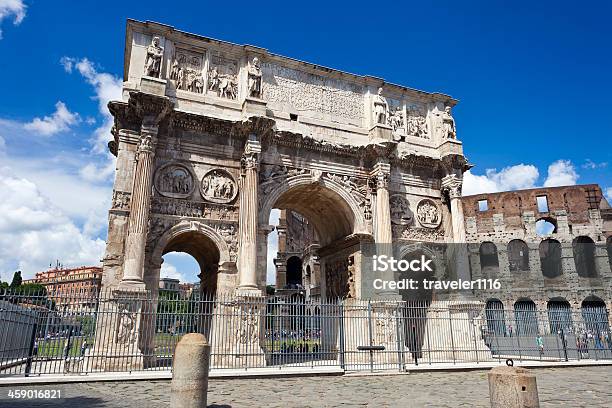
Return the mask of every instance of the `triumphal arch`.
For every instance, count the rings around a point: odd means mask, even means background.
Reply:
[[[319,287],[323,297],[363,298],[361,264],[365,245],[376,244],[380,251],[387,251],[391,244],[463,242],[465,233],[460,198],[463,172],[468,168],[450,109],[458,102],[445,94],[425,92],[385,82],[380,78],[351,74],[284,57],[259,47],[233,44],[175,30],[168,25],[130,20],[127,25],[122,100],[108,104],[114,118],[113,139],[108,145],[117,162],[102,285],[122,294],[146,289],[157,292],[163,254],[173,251],[190,253],[201,268],[201,291],[207,294],[233,293],[239,296],[261,296],[266,286],[267,242],[271,209],[293,210],[308,219],[318,235],[316,255],[320,268],[310,281]],[[131,306],[118,304],[127,328],[137,327]]]
[[[464,234],[460,197],[462,174],[468,168],[450,111],[457,101],[447,95],[420,91],[388,83],[376,77],[355,75],[276,55],[263,48],[228,43],[179,31],[165,25],[128,20],[124,69],[123,99],[108,104],[115,121],[110,150],[118,159],[104,265],[104,287],[157,290],[163,254],[174,250],[190,253],[201,267],[202,290],[207,293],[234,292],[260,293],[265,288],[267,245],[270,212],[273,208],[294,210],[308,219],[319,237],[318,260],[321,266],[319,276],[313,278],[324,294],[361,297],[359,256],[365,243],[387,244],[393,242],[463,242]]]

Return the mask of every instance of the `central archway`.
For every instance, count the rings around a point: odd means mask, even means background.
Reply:
[[[286,210],[298,214],[304,218],[314,231],[317,261],[320,267],[317,271],[318,276],[310,278],[320,284],[318,293],[335,297],[347,297],[355,295],[354,290],[355,265],[350,263],[349,257],[360,250],[359,245],[363,235],[371,236],[364,214],[364,202],[358,202],[356,197],[357,193],[341,183],[315,171],[305,172],[287,178],[283,176],[266,181],[260,185],[262,196],[259,212],[259,222],[263,227],[269,224],[270,214],[273,209]],[[267,244],[267,231],[264,227],[260,232],[260,239]],[[260,246],[259,257],[267,256],[267,252]],[[264,269],[257,272],[261,279],[266,275]],[[301,247],[298,252],[307,249]],[[266,265],[266,261],[259,264]]]
[[[366,232],[367,230],[363,211],[353,196],[338,183],[328,179],[323,178],[316,180],[309,174],[304,174],[287,179],[275,186],[263,199],[259,213],[259,220],[262,225],[267,224],[270,215],[270,211],[274,208],[294,210],[306,217],[316,229],[321,241],[322,246],[353,233]],[[267,183],[262,185],[265,189]]]

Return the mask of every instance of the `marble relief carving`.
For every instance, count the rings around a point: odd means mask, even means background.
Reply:
[[[151,44],[147,47],[146,54],[144,70],[144,74],[151,77],[158,78],[160,74],[161,62],[163,54],[163,50],[160,45],[160,38],[155,35],[152,39]]]
[[[352,83],[309,73],[271,63],[262,63],[262,72],[263,76],[262,89],[263,98],[272,103],[287,104],[300,111],[314,112],[324,114],[330,114],[341,118],[361,120],[364,116],[363,87]]]
[[[238,191],[236,183],[231,175],[227,171],[220,169],[215,169],[208,172],[203,178],[200,185],[201,194],[204,199],[211,202],[220,203],[228,203],[234,200]]]
[[[184,90],[196,93],[203,93],[204,87],[204,81],[202,76],[203,56],[201,55],[178,49],[177,48],[172,65],[170,75],[170,79],[174,81],[176,89]]]
[[[211,62],[208,73],[208,89],[213,92],[219,97],[235,100],[237,98],[238,90],[238,78],[237,80],[238,67],[236,62],[218,55],[213,55],[211,58]]]
[[[408,135],[416,137],[426,138],[428,137],[428,133],[426,115],[424,108],[417,105],[411,105],[408,109],[407,125]]]
[[[163,196],[177,198],[186,198],[192,195],[195,185],[194,178],[189,170],[184,165],[172,163],[163,166],[158,169],[155,176],[154,184],[158,192]]]
[[[434,201],[430,199],[422,199],[417,205],[417,219],[420,225],[427,228],[436,228],[440,225],[441,221],[441,213]]]
[[[235,206],[200,202],[160,197],[155,197],[152,202],[151,209],[152,213],[185,217],[198,218],[225,220],[230,220],[234,221],[238,219],[238,212]]]
[[[414,220],[414,216],[409,203],[407,199],[401,194],[395,194],[390,197],[390,201],[391,223],[399,225],[408,225],[412,224]]]
[[[113,191],[112,204],[112,209],[121,210],[129,210],[130,204],[131,194],[127,192],[117,191]]]

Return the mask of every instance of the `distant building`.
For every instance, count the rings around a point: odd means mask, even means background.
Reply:
[[[76,268],[55,268],[45,271],[37,272],[33,279],[23,281],[24,284],[29,283],[41,284],[45,287],[49,298],[55,301],[57,307],[66,308],[95,307],[97,296],[101,288],[102,268],[98,267],[88,267],[85,266]]]
[[[170,292],[174,292],[178,293],[179,292],[179,288],[180,282],[178,279],[168,278],[160,278],[159,283],[159,289],[162,290]]]
[[[195,284],[191,283],[180,283],[179,286],[179,292],[181,297],[185,298],[189,298],[193,292],[195,287]]]

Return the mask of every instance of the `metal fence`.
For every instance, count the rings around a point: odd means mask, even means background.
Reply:
[[[0,375],[80,374],[105,371],[171,370],[174,348],[183,335],[192,331],[206,334],[211,345],[211,369],[236,369],[334,366],[349,370],[390,369],[404,371],[415,365],[474,363],[501,361],[505,359],[555,361],[612,359],[612,341],[607,310],[603,307],[589,307],[576,311],[565,305],[553,305],[547,310],[538,310],[531,304],[508,310],[495,303],[484,304],[474,301],[437,301],[429,302],[373,301],[350,299],[323,302],[306,300],[301,296],[236,297],[232,295],[208,297],[195,294],[185,298],[172,294],[106,292],[93,296],[74,295],[51,299],[44,295],[0,293]]]

